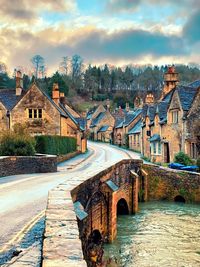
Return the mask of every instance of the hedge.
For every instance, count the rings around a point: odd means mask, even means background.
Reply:
[[[17,129],[16,132],[12,131],[8,131],[4,132],[5,133],[0,136],[0,156],[31,156],[35,155],[35,142],[34,138],[27,134],[23,128],[21,126],[21,129]]]
[[[45,136],[41,135],[43,136],[37,136],[35,137],[36,141],[36,152],[38,153],[47,154],[60,155],[64,155],[77,150],[77,141],[76,139],[71,137],[53,136]]]

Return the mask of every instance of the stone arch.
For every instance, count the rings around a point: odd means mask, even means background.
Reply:
[[[184,203],[186,202],[185,198],[183,196],[179,195],[177,195],[174,199],[175,202]]]
[[[127,215],[129,214],[129,210],[127,202],[124,198],[121,198],[117,203],[117,215]]]

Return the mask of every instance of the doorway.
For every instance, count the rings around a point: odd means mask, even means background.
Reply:
[[[169,143],[164,143],[164,163],[170,163],[170,154],[169,147]]]

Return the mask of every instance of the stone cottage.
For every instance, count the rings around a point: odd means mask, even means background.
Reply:
[[[51,98],[34,83],[30,87],[27,91],[23,90],[23,86],[21,72],[18,71],[16,75],[16,89],[4,89],[0,90],[0,133],[8,129],[13,129],[14,125],[19,124],[23,124],[27,126],[28,130],[31,135],[55,135],[76,137],[77,141],[77,149],[85,153],[86,147],[85,128],[85,124],[83,120],[75,111],[73,112],[65,103],[64,98],[65,100],[64,94],[59,92],[58,84],[54,84]]]
[[[165,83],[160,101],[154,103],[150,103],[143,106],[142,121],[142,130],[141,128],[142,136],[142,154],[148,157],[155,162],[172,162],[176,154],[180,151],[182,151],[190,156],[191,158],[196,159],[198,155],[197,146],[197,135],[198,129],[194,130],[196,124],[197,126],[200,119],[200,80],[185,86],[178,85],[178,74],[176,72],[174,67],[170,67],[164,76],[164,83]]]
[[[93,140],[101,141],[106,142],[111,142],[114,124],[115,124],[115,120],[111,113],[110,114],[109,108],[108,106],[104,106],[101,104],[89,112],[88,111],[87,120],[87,124],[90,134],[90,138]]]
[[[128,110],[127,109],[124,113],[124,116],[117,118],[114,130],[113,139],[114,137],[114,144],[116,144],[120,146],[124,146],[129,144],[127,143],[132,140],[132,135],[129,139],[129,136],[128,138],[130,130],[133,129],[133,128],[141,118],[142,113],[142,109],[140,108],[138,108],[132,111]],[[130,143],[129,146],[130,148]]]

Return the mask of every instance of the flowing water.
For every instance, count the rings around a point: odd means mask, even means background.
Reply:
[[[150,202],[146,203],[140,204],[138,214],[133,216],[119,216],[118,221],[118,232],[116,240],[111,244],[104,246],[105,252],[104,258],[107,259],[111,257],[116,259],[106,266],[131,267],[200,267],[200,205],[196,205],[161,202]],[[118,264],[113,264],[115,260]]]

